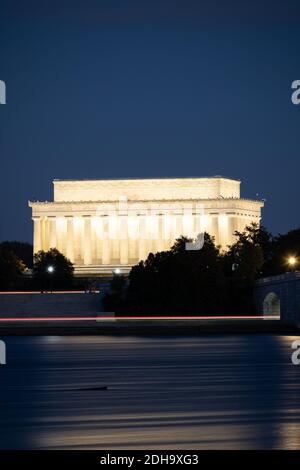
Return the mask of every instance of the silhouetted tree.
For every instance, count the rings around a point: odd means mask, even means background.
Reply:
[[[72,286],[74,267],[70,260],[67,258],[55,248],[51,248],[48,252],[40,251],[34,255],[33,275],[36,287],[38,287],[43,290],[62,289],[69,288]],[[48,270],[51,267],[52,272]]]
[[[223,255],[225,270],[228,276],[231,272],[235,272],[235,277],[252,281],[260,275],[265,260],[264,255],[264,249],[269,251],[271,248],[266,248],[267,242],[265,235],[264,229],[260,229],[256,224],[252,224],[247,226],[243,232],[235,231],[236,240]]]
[[[125,310],[129,313],[154,315],[181,314],[189,315],[223,314],[228,306],[228,300],[225,276],[221,270],[221,264],[219,260],[219,251],[214,244],[214,240],[206,233],[202,250],[189,251],[185,249],[185,243],[190,240],[183,237],[177,240],[169,251],[159,252],[155,254],[150,253],[146,260],[133,267],[129,275],[129,284],[125,296],[123,295]],[[113,305],[118,312],[116,301]]]
[[[262,275],[262,271],[264,264],[264,256],[269,257],[272,252],[272,241],[271,236],[264,228],[260,227],[256,224],[251,224],[242,232],[235,231],[236,240],[222,256],[223,260],[224,272],[228,281],[230,300],[230,314],[252,314],[255,310],[253,300],[253,291],[255,280]]]
[[[25,264],[27,268],[32,268],[33,264],[33,246],[29,243],[25,242],[13,241],[4,241],[0,243],[0,248],[2,248],[8,250],[12,252]]]
[[[17,285],[20,280],[25,269],[25,264],[10,250],[0,245],[0,290],[16,289]]]
[[[110,285],[110,291],[106,295],[103,300],[104,307],[106,311],[110,312],[114,311],[121,312],[126,311],[126,293],[127,281],[125,277],[121,275],[114,274],[113,278]]]

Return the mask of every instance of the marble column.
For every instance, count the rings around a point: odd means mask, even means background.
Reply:
[[[41,241],[42,250],[46,252],[47,251],[49,250],[49,246],[48,241],[49,241],[48,232],[48,221],[47,217],[43,217],[41,221],[41,233],[42,243]]]
[[[36,253],[42,249],[42,237],[41,222],[41,218],[39,217],[33,217],[32,219],[34,223],[34,253]]]
[[[211,217],[207,214],[203,214],[201,217],[201,231],[205,233],[206,232],[207,234],[211,234],[212,230],[211,223],[212,225],[212,222]]]
[[[193,217],[194,221],[193,228],[193,239],[198,239],[196,238],[200,235],[199,234],[203,233],[203,226],[204,226],[203,222],[204,220],[198,208],[195,208],[194,214]]]
[[[159,252],[164,251],[165,247],[165,242],[164,237],[165,239],[164,228],[165,228],[164,221],[164,216],[165,215],[161,214],[157,216],[158,218],[158,240],[157,247]]]
[[[231,215],[228,220],[228,226],[229,238],[229,242],[230,244],[234,243],[235,239],[234,233],[236,232],[234,231],[238,231],[238,221],[236,216],[235,215]]]
[[[170,237],[169,238],[169,245],[171,248],[175,242],[176,237],[177,239],[176,230],[176,217],[173,213],[171,216]]]
[[[88,265],[92,264],[92,258],[91,241],[92,243],[91,236],[91,217],[89,216],[83,216],[84,222],[84,230],[83,251],[83,257],[84,265]]]
[[[224,213],[222,214],[220,214],[218,218],[219,230],[219,245],[220,243],[222,250],[226,249],[229,242],[228,231],[228,215]]]
[[[176,214],[175,217],[175,228],[176,240],[184,235],[183,230],[183,226],[182,219],[183,215],[182,214],[180,215]]]
[[[104,216],[106,217],[103,217],[103,231],[102,250],[102,264],[105,265],[110,264],[111,260],[110,246],[109,233],[109,224],[108,217]]]
[[[216,246],[220,244],[219,232],[218,215],[218,214],[210,214],[211,220],[211,233],[210,233],[214,238]]]
[[[127,265],[129,261],[129,250],[128,231],[128,227],[127,216],[120,216],[119,225],[120,247],[120,263],[123,265]]]
[[[129,216],[128,221],[128,235],[129,255],[129,262],[132,263],[136,264],[136,263],[138,259],[138,252],[137,248],[138,244],[138,218],[136,214],[133,214]]]
[[[48,217],[49,235],[49,249],[54,248],[56,248],[56,217],[54,216],[50,216]]]
[[[62,253],[65,255],[66,253],[65,249],[66,245],[66,221],[64,217],[60,215],[57,219],[56,224],[57,244],[57,249]]]
[[[95,240],[96,246],[95,250],[96,256],[96,264],[98,265],[102,263],[102,255],[103,235],[103,218],[101,217],[97,217],[96,220]]]
[[[168,251],[171,245],[171,237],[172,225],[172,221],[171,217],[169,213],[165,213],[165,214],[163,217],[163,249]]]
[[[138,256],[139,260],[145,260],[147,256],[147,252],[146,227],[146,220],[144,216],[140,216],[139,219],[139,245]]]
[[[66,216],[67,224],[67,232],[66,251],[66,255],[69,260],[73,263],[74,261],[74,231],[73,216]]]

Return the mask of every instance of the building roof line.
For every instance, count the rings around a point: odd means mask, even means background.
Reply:
[[[192,179],[222,179],[240,182],[242,181],[239,179],[226,176],[218,175],[214,175],[212,176],[174,176],[140,177],[113,178],[81,178],[77,179],[71,178],[62,179],[58,178],[53,179],[53,183],[56,182],[70,182],[75,181],[73,182],[88,181],[117,181],[140,180],[158,180],[177,179],[182,180],[187,179],[185,180]]]

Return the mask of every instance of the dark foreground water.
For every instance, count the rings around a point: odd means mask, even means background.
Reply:
[[[297,337],[258,335],[225,336],[176,337],[119,337],[115,336],[81,337],[16,337],[4,338],[7,344],[7,365],[0,367],[0,448],[95,449],[183,449],[187,448],[200,449],[269,449],[273,448],[300,449],[300,366],[294,366],[291,361],[291,343]]]

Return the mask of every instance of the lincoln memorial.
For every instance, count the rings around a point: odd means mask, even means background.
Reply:
[[[234,240],[234,231],[241,231],[252,222],[260,223],[263,201],[240,198],[240,181],[217,176],[202,178],[111,179],[107,180],[54,180],[54,202],[29,201],[34,225],[34,253],[55,247],[74,263],[76,275],[111,274],[114,269],[119,268],[126,274],[132,265],[146,258],[150,252],[168,250],[179,236],[184,236],[194,239],[201,233],[206,232],[215,237],[215,243],[225,250]]]

